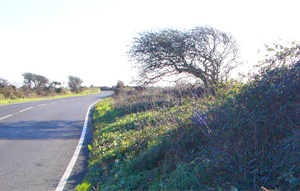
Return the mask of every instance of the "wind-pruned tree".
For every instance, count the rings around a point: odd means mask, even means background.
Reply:
[[[78,78],[80,77],[71,76],[72,75],[68,76],[69,82],[68,80],[68,85],[71,91],[74,92],[79,92],[82,82],[83,83],[82,79]]]
[[[170,29],[162,30],[155,32],[148,32],[140,33],[138,37],[134,38],[134,41],[128,53],[130,58],[135,62],[135,66],[139,72],[139,82],[143,85],[155,83],[161,80],[163,77],[176,75],[182,73],[189,74],[201,80],[204,86],[208,87],[216,84],[221,81],[226,79],[230,71],[238,65],[238,46],[235,40],[231,35],[213,28],[204,26],[206,27],[197,27],[193,29],[184,31]]]
[[[27,73],[29,72],[22,74],[24,78],[24,85],[29,88],[31,89],[38,90],[45,88],[48,84],[49,83],[49,79],[48,79],[44,76],[32,73]]]
[[[123,82],[119,80],[118,81],[116,87],[117,89],[121,89],[125,88],[125,86],[124,82]]]
[[[125,82],[123,82],[119,80],[118,79],[116,86],[113,87],[115,94],[116,95],[117,95],[124,91],[126,87],[124,83]]]

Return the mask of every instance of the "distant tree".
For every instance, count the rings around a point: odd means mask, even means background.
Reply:
[[[29,88],[36,90],[40,90],[46,88],[49,82],[49,80],[45,77],[44,76],[31,73],[24,73],[22,74],[24,78],[24,85]]]
[[[125,88],[125,86],[124,82],[123,82],[119,80],[118,81],[116,87],[117,89],[121,89]]]
[[[126,86],[125,85],[122,81],[118,80],[117,84],[115,85],[117,86],[113,86],[112,89],[114,90],[115,94],[116,95],[117,95],[124,91]]]
[[[100,86],[101,91],[106,91],[113,90],[113,87],[104,86]]]
[[[201,80],[205,86],[211,86],[222,80],[226,79],[230,71],[237,66],[238,50],[238,46],[234,38],[230,35],[226,33],[210,27],[199,27],[186,31],[182,31],[170,29],[163,30],[156,32],[149,32],[139,33],[140,37],[135,38],[133,44],[128,53],[131,58],[136,64],[136,68],[138,69],[141,83],[144,84],[156,83],[166,76],[176,75],[182,73],[189,74]]]
[[[56,87],[57,86],[61,86],[61,82],[53,81],[52,83],[51,81],[51,86]]]
[[[82,82],[83,83],[82,79],[78,78],[80,77],[71,76],[71,74],[68,78],[68,80],[69,78],[68,85],[72,92],[79,92]]]

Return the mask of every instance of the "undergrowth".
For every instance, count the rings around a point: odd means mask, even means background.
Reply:
[[[107,99],[101,102],[96,106],[94,114],[94,136],[93,143],[89,147],[90,151],[89,168],[88,172],[83,183],[76,188],[80,190],[259,190],[263,189],[288,190],[300,190],[300,134],[299,130],[300,122],[300,61],[290,65],[281,65],[277,67],[267,68],[262,71],[246,84],[242,84],[232,81],[217,88],[214,94],[200,96],[192,93],[183,95],[175,91],[151,89],[121,94],[116,97]]]

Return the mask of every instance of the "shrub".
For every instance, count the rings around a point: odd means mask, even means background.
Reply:
[[[69,90],[69,89],[61,87],[62,88],[57,88],[56,92],[62,95],[68,95],[73,93]]]
[[[235,185],[241,189],[256,189],[261,186],[263,186],[274,189],[279,187],[283,189],[300,189],[298,183],[300,180],[300,171],[296,168],[298,160],[293,159],[287,160],[286,156],[292,155],[292,150],[289,145],[293,145],[293,149],[297,149],[299,145],[293,137],[298,137],[298,133],[300,113],[299,109],[300,97],[300,61],[290,67],[279,67],[266,71],[260,77],[241,89],[239,93],[234,96],[228,96],[224,103],[217,107],[212,108],[208,114],[210,119],[209,125],[213,130],[215,140],[214,147],[221,157],[227,158],[227,167],[221,166],[218,168],[226,169],[226,176],[231,177],[236,181]],[[292,179],[283,179],[285,173],[291,173]],[[300,157],[300,154],[296,156]]]
[[[0,88],[0,92],[5,98],[6,99],[15,99],[22,98],[24,97],[23,92],[15,87],[16,86],[10,85],[5,85],[1,87]]]

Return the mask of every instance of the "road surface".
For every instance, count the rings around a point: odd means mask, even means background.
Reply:
[[[84,122],[89,106],[99,100],[111,95],[112,92],[102,92],[98,94],[40,101],[12,104],[4,105],[0,105],[0,190],[56,190],[59,183],[68,166],[76,148],[84,126]],[[86,169],[87,145],[92,135],[91,130],[88,125],[85,141],[71,174],[63,190],[72,190],[82,178]]]

